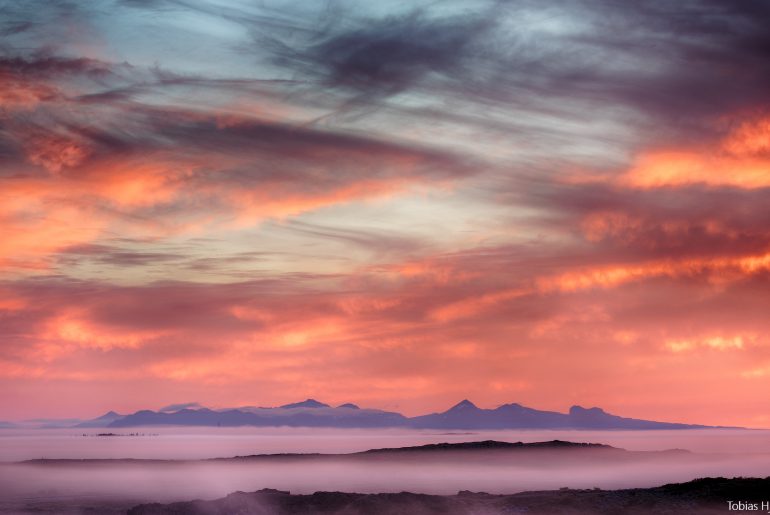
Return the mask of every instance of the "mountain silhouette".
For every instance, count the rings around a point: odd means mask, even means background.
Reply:
[[[112,422],[109,427],[128,427],[162,425],[217,426],[249,426],[272,427],[278,426],[305,427],[371,428],[380,427],[405,427],[407,419],[402,414],[373,409],[353,409],[349,406],[342,406],[335,408],[312,399],[273,408],[248,408],[217,410],[204,409],[193,410],[185,409],[172,413],[157,412],[146,410],[140,411]]]
[[[445,451],[468,451],[511,450],[568,450],[579,449],[625,451],[624,449],[616,448],[608,445],[596,443],[586,443],[557,440],[530,443],[516,442],[507,442],[491,440],[479,441],[453,443],[440,443],[406,447],[370,449],[357,454],[369,454],[388,453],[392,454],[419,453],[437,453]]]
[[[272,408],[246,407],[214,410],[202,407],[196,409],[184,408],[173,412],[144,410],[124,416],[111,412],[96,419],[79,424],[74,427],[127,427],[169,425],[212,426],[281,426],[304,427],[373,428],[397,427],[423,429],[632,429],[640,430],[653,429],[683,429],[704,428],[709,426],[664,422],[627,418],[608,413],[597,407],[587,408],[572,405],[568,413],[539,410],[514,403],[504,404],[492,409],[480,408],[469,400],[465,399],[443,412],[411,417],[407,417],[399,413],[374,409],[360,408],[354,404],[348,403],[334,407],[311,398],[303,401]]]
[[[307,399],[307,400],[300,402],[288,404],[279,407],[284,409],[301,408],[328,408],[332,406],[322,403],[313,399]]]
[[[411,419],[412,427],[440,429],[496,429],[519,428],[545,428],[568,427],[569,424],[564,414],[554,412],[542,411],[524,407],[518,404],[505,404],[493,409],[481,409],[468,400],[464,400],[443,413],[437,413],[415,417]]]
[[[572,406],[569,411],[569,417],[577,427],[586,428],[604,428],[610,426],[621,429],[664,429],[677,428],[684,424],[674,424],[657,422],[630,418],[626,418],[610,414],[598,407],[588,408],[584,408],[580,406]],[[688,425],[687,427],[705,427]]]
[[[74,426],[80,428],[99,428],[108,427],[111,423],[124,417],[124,415],[119,414],[114,411],[109,411],[103,415],[94,419],[88,420],[80,423]]]
[[[567,414],[530,408],[514,403],[502,405],[494,409],[481,409],[468,400],[464,400],[443,413],[437,413],[415,417],[409,420],[412,427],[439,429],[512,429],[516,428],[551,429],[557,428],[570,429],[685,429],[704,427],[697,425],[650,421],[622,417],[609,414],[599,408],[588,409],[574,405]]]

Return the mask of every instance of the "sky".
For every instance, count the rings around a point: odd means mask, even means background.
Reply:
[[[443,410],[466,397],[484,408],[510,402],[562,412],[577,403],[636,418],[770,428],[770,31],[770,3],[760,0],[642,0],[353,1],[119,0],[24,2],[5,0],[0,9],[0,419],[96,416],[110,409],[127,412],[186,401],[216,407],[277,405],[312,397],[331,404],[347,402],[414,415]]]

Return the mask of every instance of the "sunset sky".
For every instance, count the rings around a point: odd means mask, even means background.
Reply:
[[[465,397],[486,408],[509,402],[563,412],[576,403],[631,417],[770,428],[770,1],[659,1],[585,0],[433,1],[59,0],[47,2],[0,1],[0,421],[39,417],[87,417],[195,401],[208,406],[277,405],[311,397],[333,404],[349,402],[413,415],[443,410]]]

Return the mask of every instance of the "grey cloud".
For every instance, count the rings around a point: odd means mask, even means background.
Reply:
[[[676,3],[652,1],[631,3],[606,0],[543,3],[520,1],[490,3],[472,13],[439,15],[419,11],[381,18],[345,18],[326,26],[304,42],[295,37],[277,46],[275,61],[303,77],[348,98],[348,107],[367,109],[398,93],[411,93],[438,102],[469,101],[521,113],[552,109],[570,120],[577,116],[606,116],[612,109],[625,108],[650,124],[658,124],[658,134],[686,136],[691,132],[703,132],[702,122],[770,101],[770,36],[767,31],[770,14],[761,2],[724,2],[701,0]],[[585,109],[598,109],[589,115]]]

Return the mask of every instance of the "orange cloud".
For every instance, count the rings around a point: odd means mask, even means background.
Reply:
[[[632,168],[619,178],[618,184],[624,187],[645,189],[691,185],[726,186],[747,189],[765,188],[770,185],[770,117],[756,120],[745,121],[714,146],[697,149],[660,150],[644,153],[637,158]]]
[[[747,344],[751,344],[757,342],[757,335],[753,334],[747,335],[735,335],[730,337],[726,337],[718,335],[695,338],[677,339],[667,340],[664,345],[667,350],[676,353],[692,351],[701,348],[708,348],[721,351],[730,350],[743,350]]]
[[[746,370],[741,373],[742,378],[760,380],[766,377],[770,377],[770,364],[769,366],[759,367]]]
[[[467,281],[482,275],[479,271],[469,270],[459,266],[450,259],[436,259],[428,258],[424,259],[412,260],[400,263],[381,266],[372,267],[372,271],[392,274],[397,278],[425,280],[445,285]]]
[[[84,144],[72,138],[60,136],[55,134],[40,133],[23,135],[23,146],[26,152],[28,161],[33,164],[41,166],[53,173],[59,173],[64,169],[74,167],[82,163],[90,155],[90,149]]]
[[[712,218],[704,220],[692,220],[688,219],[670,220],[655,218],[649,213],[642,215],[634,215],[621,211],[600,211],[590,213],[581,220],[581,230],[589,242],[599,242],[605,238],[609,238],[626,243],[634,243],[651,246],[657,242],[653,241],[639,241],[638,236],[646,231],[654,231],[667,238],[673,239],[684,236],[695,228],[707,235],[726,237],[735,237],[739,235],[738,231],[717,218]]]
[[[558,274],[537,276],[528,279],[534,286],[524,286],[504,289],[467,298],[442,305],[430,311],[432,319],[442,322],[471,317],[509,301],[524,296],[557,292],[572,293],[595,288],[608,289],[632,282],[658,277],[680,278],[708,274],[711,284],[720,284],[741,279],[748,275],[770,270],[770,254],[717,258],[668,259],[628,265],[618,264],[599,266],[589,266]]]
[[[0,290],[0,311],[17,311],[22,310],[28,306],[27,300],[2,292],[4,291]]]
[[[11,73],[5,70],[0,70],[0,112],[3,110],[29,110],[33,109],[41,102],[55,98],[58,92],[53,88],[49,86],[38,82],[30,81],[16,74]]]
[[[770,116],[743,122],[726,137],[722,143],[722,148],[729,153],[738,156],[748,156],[761,155],[770,153]]]
[[[44,210],[36,211],[32,210],[36,204],[46,202],[42,199],[29,198],[30,206],[26,213],[10,212],[0,207],[0,230],[3,234],[0,244],[0,274],[15,269],[25,269],[30,271],[47,269],[49,265],[48,259],[51,254],[69,246],[92,241],[99,236],[106,225],[105,220],[87,216],[88,212],[72,205],[51,203],[46,205]]]
[[[125,236],[136,234],[144,238],[199,232],[206,226],[247,227],[266,219],[291,217],[328,206],[395,195],[418,183],[420,179],[406,179],[397,171],[394,177],[358,180],[347,183],[332,184],[322,189],[303,191],[303,185],[267,182],[246,187],[238,185],[198,185],[193,175],[205,166],[210,156],[199,162],[180,160],[160,154],[129,160],[97,160],[80,164],[81,154],[74,152],[71,161],[64,155],[57,154],[57,160],[36,156],[31,158],[57,174],[44,177],[23,177],[8,181],[0,195],[0,228],[4,235],[0,248],[0,267],[45,269],[52,254],[71,246],[95,241],[109,232],[119,231]],[[141,214],[142,209],[167,206],[161,217],[148,218]],[[246,161],[241,160],[234,165],[247,166]],[[196,205],[207,205],[205,210],[195,209]]]
[[[770,186],[770,159],[758,157],[741,157],[685,151],[656,151],[640,156],[632,168],[618,180],[619,184],[625,187],[645,189],[674,186],[696,185],[717,186],[728,186],[747,189],[764,188]]]
[[[68,353],[77,348],[99,349],[104,351],[119,348],[136,348],[169,333],[168,331],[128,329],[113,327],[96,323],[90,318],[87,310],[75,308],[70,308],[64,310],[48,321],[39,334],[39,338],[42,342],[37,351],[42,358],[50,360]]]
[[[534,290],[527,288],[515,288],[473,297],[454,302],[439,307],[431,311],[431,317],[435,320],[441,322],[446,322],[458,319],[471,317],[502,303],[533,293]]]
[[[568,292],[597,287],[607,288],[633,281],[654,277],[685,277],[705,273],[716,274],[716,280],[728,280],[732,277],[739,278],[745,275],[770,270],[770,254],[719,258],[697,258],[677,260],[670,259],[631,265],[611,265],[587,268],[537,280],[540,291],[563,291]]]

